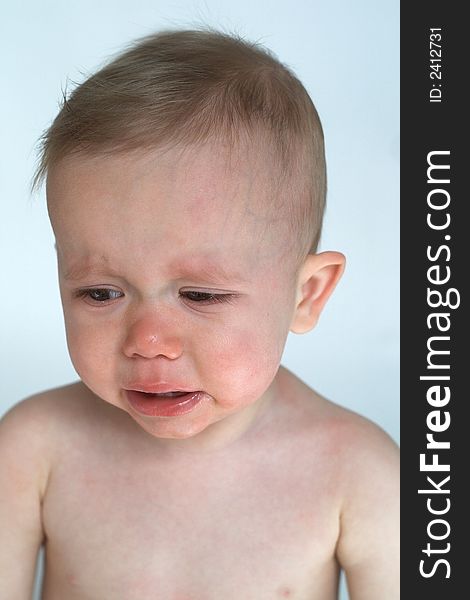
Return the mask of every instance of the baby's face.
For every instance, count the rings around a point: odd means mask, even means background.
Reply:
[[[293,315],[295,300],[295,274],[289,256],[285,223],[270,206],[270,175],[255,156],[246,155],[228,168],[222,149],[208,145],[186,154],[152,152],[101,157],[69,157],[50,172],[47,185],[48,204],[57,243],[60,285],[69,350],[74,366],[85,384],[99,397],[125,411],[146,431],[159,438],[191,438],[217,423],[233,423],[269,397]]]

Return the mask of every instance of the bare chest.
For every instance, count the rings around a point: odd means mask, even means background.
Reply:
[[[56,600],[60,598],[102,600],[215,600],[295,598],[301,600],[325,600],[335,598],[338,571],[334,555],[338,531],[338,521],[329,482],[324,475],[324,470],[289,460],[285,453],[258,460],[182,461],[176,465],[155,464],[147,460],[140,464],[117,457],[97,461],[84,449],[63,459],[52,474],[43,508],[44,527],[47,535],[43,600]]]

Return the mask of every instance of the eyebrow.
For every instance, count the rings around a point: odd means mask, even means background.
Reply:
[[[220,263],[206,258],[200,258],[196,257],[186,261],[176,262],[170,265],[171,271],[178,274],[182,278],[193,278],[213,284],[217,282],[224,283],[246,283],[247,280],[246,275],[234,270],[230,270]]]
[[[119,276],[118,272],[111,268],[105,259],[102,263],[96,262],[91,262],[88,260],[85,261],[81,261],[74,264],[67,270],[65,272],[63,276],[66,281],[77,281],[89,275],[108,275]]]
[[[183,261],[171,263],[169,269],[171,273],[177,273],[175,278],[186,278],[190,279],[194,278],[203,282],[213,284],[218,282],[223,283],[247,283],[247,277],[238,272],[229,270],[220,263],[205,259],[193,258],[188,261]],[[88,260],[77,262],[64,272],[63,278],[68,281],[77,281],[91,275],[113,276],[118,277],[123,275],[110,266],[107,258],[103,256],[101,262]]]

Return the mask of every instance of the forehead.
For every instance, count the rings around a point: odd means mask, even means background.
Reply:
[[[149,254],[157,248],[162,249],[173,263],[215,265],[217,259],[230,256],[253,262],[254,252],[258,261],[271,260],[285,250],[284,220],[279,209],[278,189],[273,185],[274,175],[271,162],[253,149],[229,151],[221,145],[208,144],[195,148],[156,150],[104,156],[70,156],[51,169],[47,182],[48,206],[54,231],[61,250],[81,253],[89,247],[89,255],[104,255],[125,245],[129,254]],[[99,249],[100,240],[106,243],[106,248]]]

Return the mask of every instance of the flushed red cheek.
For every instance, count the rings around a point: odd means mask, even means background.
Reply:
[[[261,340],[247,334],[245,335],[234,337],[224,345],[220,345],[212,360],[208,363],[214,376],[219,380],[223,381],[226,388],[240,394],[248,394],[250,397],[257,394],[262,394],[270,383],[276,372],[279,365],[280,356],[272,345],[263,344]]]

